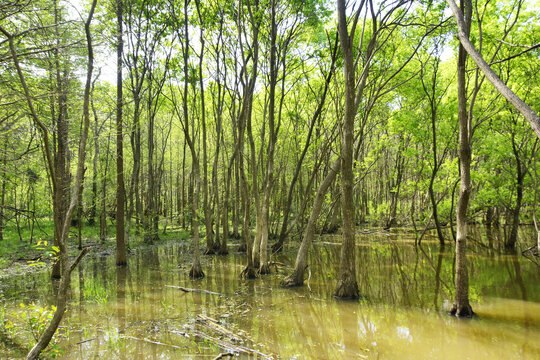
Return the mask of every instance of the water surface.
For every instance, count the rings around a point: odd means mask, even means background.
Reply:
[[[189,279],[189,246],[185,244],[163,245],[137,251],[130,256],[128,268],[116,269],[113,256],[86,259],[73,274],[70,308],[59,332],[59,343],[65,359],[212,359],[232,345],[258,352],[244,358],[266,355],[273,358],[299,359],[540,359],[540,272],[537,266],[522,256],[502,254],[485,240],[472,242],[469,253],[470,295],[473,308],[479,316],[471,320],[460,320],[447,315],[453,296],[454,246],[441,247],[430,237],[425,238],[421,247],[415,247],[410,233],[400,232],[388,233],[374,230],[369,234],[359,233],[357,244],[357,270],[361,301],[338,301],[331,296],[336,281],[340,236],[322,236],[313,246],[306,286],[294,289],[281,288],[278,281],[291,270],[285,266],[294,264],[295,250],[271,258],[273,274],[251,281],[240,280],[245,261],[244,254],[203,257],[205,279],[194,281]],[[19,302],[45,304],[52,299],[53,292],[46,274],[7,279],[2,288],[7,314],[16,313]],[[184,292],[178,286],[209,291],[214,293]]]

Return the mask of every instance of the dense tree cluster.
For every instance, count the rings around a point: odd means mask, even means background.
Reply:
[[[471,316],[466,290],[465,240],[467,222],[483,222],[489,226],[505,226],[505,248],[516,248],[518,224],[537,222],[539,192],[537,131],[540,73],[539,45],[540,13],[530,2],[519,0],[464,1],[460,4],[429,1],[363,1],[267,0],[154,0],[73,2],[58,0],[10,0],[0,3],[0,241],[6,224],[33,228],[43,221],[55,221],[54,240],[62,255],[52,275],[68,277],[73,265],[66,250],[71,221],[99,226],[101,240],[114,235],[107,230],[107,223],[116,223],[117,265],[126,264],[126,245],[134,235],[149,243],[159,242],[160,234],[175,226],[192,230],[194,254],[190,277],[205,276],[199,260],[200,236],[204,239],[206,255],[227,254],[230,237],[240,238],[240,249],[247,252],[245,279],[269,273],[270,252],[301,240],[294,273],[282,281],[287,286],[302,286],[309,248],[315,233],[341,231],[343,240],[338,283],[334,294],[339,297],[358,298],[355,257],[355,226],[412,227],[420,244],[426,229],[435,228],[441,244],[457,242],[456,313]],[[528,110],[493,85],[493,74]]]

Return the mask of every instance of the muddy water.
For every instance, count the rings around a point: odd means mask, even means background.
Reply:
[[[131,254],[128,269],[116,269],[113,256],[86,260],[73,275],[70,309],[60,331],[59,344],[65,359],[212,359],[230,344],[276,358],[298,359],[540,359],[540,269],[522,256],[502,255],[485,240],[472,243],[469,259],[472,305],[479,316],[471,320],[458,320],[445,314],[451,304],[453,289],[453,247],[440,248],[433,239],[425,238],[422,247],[414,247],[409,234],[377,232],[369,235],[359,234],[357,250],[358,282],[363,299],[357,302],[339,301],[331,297],[339,261],[339,236],[328,236],[318,239],[313,248],[306,286],[292,290],[280,288],[279,281],[288,270],[284,265],[294,263],[295,251],[272,257],[274,274],[252,281],[239,280],[245,257],[234,253],[225,257],[204,257],[205,279],[193,281],[187,277],[188,246],[184,245],[158,246]],[[20,279],[4,284],[3,290],[8,314],[21,301],[26,303],[51,301],[53,293],[45,276]],[[208,291],[213,293],[183,292],[177,286]]]

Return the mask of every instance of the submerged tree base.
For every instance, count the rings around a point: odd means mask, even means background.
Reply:
[[[301,276],[295,272],[292,273],[292,274],[284,278],[280,283],[281,286],[286,287],[300,287],[304,285],[303,276]]]
[[[205,275],[201,268],[200,264],[193,264],[189,272],[189,277],[193,279],[196,279],[203,278]]]
[[[227,248],[225,247],[226,248],[221,248],[215,253],[218,255],[222,255],[220,256],[226,255],[230,254],[229,253]]]
[[[338,284],[334,293],[335,298],[347,300],[347,299],[354,300],[359,299],[359,289],[356,281],[351,281],[339,280]]]
[[[213,247],[207,247],[203,254],[206,255],[213,255],[217,253],[215,252]]]
[[[269,263],[264,263],[266,264],[261,264],[259,267],[258,273],[259,275],[263,275],[270,274],[270,268],[268,264]]]
[[[256,274],[255,270],[253,266],[247,265],[241,273],[241,275],[240,275],[242,279],[254,279],[256,278]]]
[[[475,314],[472,309],[469,303],[461,306],[459,306],[455,303],[454,303],[449,313],[450,315],[455,316],[459,318],[472,318]]]
[[[221,242],[220,242],[216,240],[213,244],[212,247],[212,249],[216,255],[218,253],[222,246]]]
[[[247,252],[247,247],[245,242],[241,243],[238,249],[238,252],[245,253]]]

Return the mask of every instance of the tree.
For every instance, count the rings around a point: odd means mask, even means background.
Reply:
[[[117,26],[117,87],[116,110],[116,171],[117,175],[116,196],[116,265],[123,266],[127,264],[126,253],[124,214],[124,166],[123,143],[123,81],[122,77],[123,67],[123,0],[116,0]]]
[[[471,161],[471,130],[470,132],[471,120],[467,111],[466,74],[466,67],[467,54],[464,48],[460,44],[458,56],[458,89],[459,119],[459,149],[460,171],[460,180],[459,197],[456,210],[457,220],[456,255],[455,300],[450,311],[451,314],[460,317],[470,317],[474,314],[469,302],[469,286],[466,253],[467,229],[468,225],[467,214],[471,189],[470,169]],[[469,36],[472,19],[472,4],[470,0],[462,0],[461,4],[465,7],[465,26],[462,30],[467,37]]]
[[[173,103],[175,113],[180,120],[185,138],[191,153],[192,169],[192,174],[194,183],[192,197],[191,217],[193,233],[192,245],[193,253],[193,260],[189,275],[192,278],[201,278],[205,276],[200,263],[199,238],[199,219],[198,215],[201,178],[200,177],[200,164],[196,141],[197,138],[195,117],[190,115],[188,104],[189,90],[190,83],[195,84],[193,78],[190,73],[191,69],[189,65],[190,43],[188,27],[188,8],[189,0],[185,0],[183,7],[183,19],[176,18],[177,24],[183,24],[183,28],[178,26],[177,33],[182,49],[183,72],[184,82],[182,96],[182,112],[177,108],[175,100],[175,91],[173,86],[171,90],[171,99]],[[174,12],[172,16],[177,16]]]
[[[437,136],[436,125],[438,114],[438,109],[445,91],[441,94],[437,94],[437,79],[439,72],[440,59],[436,53],[432,63],[432,69],[431,86],[426,82],[423,67],[420,73],[420,77],[423,91],[428,99],[429,104],[431,125],[432,141],[432,148],[433,162],[431,175],[428,189],[432,208],[432,214],[440,244],[443,247],[445,243],[439,218],[437,201],[435,197],[434,184],[437,174],[442,164],[442,159],[439,159],[437,144]],[[444,154],[448,148],[447,146],[443,153],[442,158],[446,155]]]
[[[355,24],[353,24],[353,29],[349,35],[347,22],[345,0],[338,0],[338,31],[343,59],[345,86],[345,113],[341,133],[341,203],[343,220],[342,233],[342,241],[340,267],[338,283],[334,292],[335,296],[342,298],[359,298],[359,291],[356,278],[355,253],[354,207],[353,198],[353,144],[354,120],[356,116],[355,95],[356,83],[353,54],[353,43]]]
[[[77,169],[74,186],[73,186],[67,211],[62,219],[55,218],[55,222],[61,220],[61,231],[58,243],[60,262],[62,266],[62,275],[56,296],[56,309],[50,322],[36,343],[28,354],[27,359],[37,359],[42,351],[47,347],[58,327],[66,310],[67,294],[70,285],[71,273],[88,250],[84,249],[74,261],[70,261],[68,251],[68,240],[70,224],[79,199],[83,177],[86,152],[86,143],[88,135],[90,114],[89,115],[90,94],[94,61],[90,24],[96,7],[97,0],[93,0],[88,17],[84,25],[86,37],[88,56],[86,83],[84,93],[83,115],[84,121],[82,134],[79,149]],[[18,54],[14,42],[15,36],[0,26],[0,32],[8,38],[10,50],[13,62],[17,71],[32,118],[37,126],[41,129],[47,156],[47,163],[51,176],[52,184],[58,185],[51,158],[48,137],[48,130],[37,113],[23,72],[18,59]],[[68,188],[62,188],[62,192],[68,192]]]

